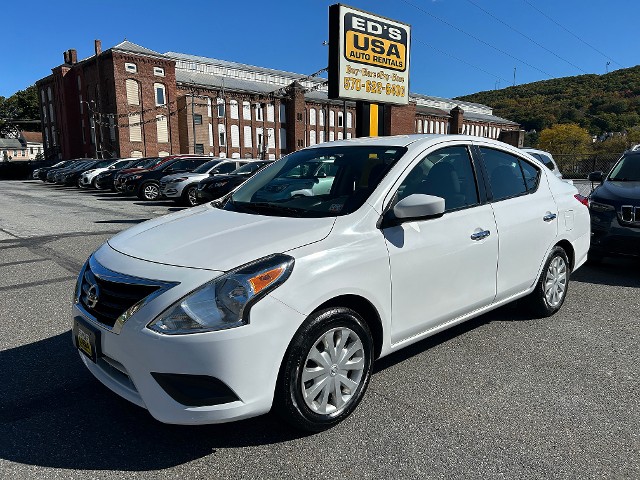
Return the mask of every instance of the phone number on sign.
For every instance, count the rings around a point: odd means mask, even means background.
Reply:
[[[405,87],[398,85],[367,80],[368,81],[362,81],[361,79],[353,77],[344,77],[344,86],[345,90],[353,90],[360,91],[364,90],[368,93],[401,97],[405,97]]]

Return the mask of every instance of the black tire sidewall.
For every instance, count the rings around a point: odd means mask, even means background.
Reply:
[[[277,412],[289,423],[298,428],[313,432],[322,431],[335,425],[349,416],[358,405],[366,391],[371,375],[374,351],[373,341],[369,328],[361,317],[354,311],[347,308],[339,307],[316,312],[305,321],[292,340],[283,361],[278,381],[274,403]],[[351,329],[360,337],[365,353],[365,367],[364,376],[355,394],[347,407],[339,413],[324,415],[313,412],[306,404],[301,391],[301,379],[304,363],[309,352],[318,338],[328,331],[340,327],[345,327]]]

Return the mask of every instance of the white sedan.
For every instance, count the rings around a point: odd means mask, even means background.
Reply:
[[[297,151],[265,168],[225,199],[145,222],[115,236],[89,257],[78,278],[73,309],[73,340],[86,367],[111,390],[147,410],[159,421],[180,424],[218,423],[255,416],[274,410],[294,426],[311,431],[326,429],[345,419],[356,407],[366,391],[375,360],[450,327],[517,299],[536,316],[551,316],[561,308],[566,297],[570,274],[585,262],[590,240],[589,210],[576,198],[577,190],[521,150],[493,140],[459,135],[411,135],[406,136],[354,139],[328,143]],[[255,200],[260,189],[327,159],[334,167],[331,187],[320,194],[273,201]]]

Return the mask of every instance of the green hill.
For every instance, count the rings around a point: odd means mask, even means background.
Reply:
[[[535,82],[497,90],[480,92],[460,97],[457,99],[489,105],[494,109],[494,114],[520,123],[525,130],[541,130],[557,123],[576,123],[585,128],[592,134],[623,131],[640,125],[640,65],[630,68],[617,70],[603,75],[590,74]]]

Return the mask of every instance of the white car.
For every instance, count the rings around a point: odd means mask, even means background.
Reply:
[[[571,273],[585,262],[590,241],[589,209],[576,198],[577,188],[559,180],[542,164],[515,148],[494,140],[460,135],[412,135],[336,141],[297,151],[265,168],[224,199],[144,222],[113,237],[89,257],[78,278],[73,307],[73,340],[86,367],[112,391],[149,411],[159,421],[180,424],[218,423],[260,415],[273,409],[298,428],[314,431],[329,428],[348,416],[358,405],[369,383],[373,361],[452,326],[520,298],[536,316],[551,316],[563,306]],[[273,202],[255,201],[256,192],[271,182],[321,158],[332,158],[337,170],[328,193]]]
[[[522,148],[522,150],[535,158],[541,162],[556,176],[561,179],[563,179],[562,173],[560,171],[555,160],[550,152],[545,151],[531,148]]]
[[[131,158],[126,158],[122,159],[114,159],[113,163],[105,167],[101,168],[97,168],[89,170],[83,172],[78,181],[78,186],[82,188],[86,188],[91,187],[96,188],[94,181],[98,174],[102,173],[111,169],[116,169],[125,167],[137,159]]]
[[[178,173],[162,177],[160,181],[160,193],[161,197],[172,199],[182,204],[189,206],[197,205],[197,189],[199,181],[204,179],[211,175],[230,173],[251,160],[247,159],[225,159],[215,158],[210,161],[205,163],[191,172]]]

